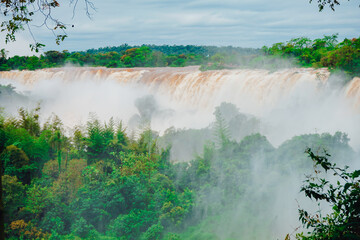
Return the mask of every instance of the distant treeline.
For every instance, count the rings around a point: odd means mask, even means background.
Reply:
[[[107,47],[79,52],[57,51],[48,51],[39,57],[34,56],[28,57],[15,56],[7,59],[5,49],[1,49],[0,60],[0,71],[4,71],[16,69],[22,70],[25,69],[31,70],[54,67],[61,67],[67,64],[71,64],[79,66],[104,66],[109,68],[140,67],[180,67],[197,65],[201,65],[201,70],[207,70],[231,68],[262,68],[272,70],[297,66],[310,67],[327,67],[331,70],[341,70],[351,77],[356,76],[360,76],[360,38],[346,39],[341,42],[337,41],[337,34],[312,40],[306,37],[296,38],[284,43],[276,43],[269,47],[264,46],[262,49],[242,48],[229,46],[225,47],[188,45],[184,46],[154,45],[130,46],[126,44],[116,47]]]
[[[340,70],[344,71],[352,76],[360,76],[360,38],[346,39],[341,42],[337,42],[337,34],[325,37],[313,40],[305,37],[291,39],[291,40],[283,44],[282,42],[274,44],[270,47],[263,47],[262,49],[265,54],[275,56],[279,56],[289,58],[295,58],[297,63],[306,67],[327,67],[332,70]]]
[[[259,53],[259,49],[249,48],[245,48],[229,46],[224,47],[210,46],[183,45],[147,45],[147,44],[139,46],[131,46],[127,44],[123,44],[119,46],[106,47],[95,49],[90,49],[86,51],[79,53],[84,53],[84,54],[88,53],[92,54],[112,52],[123,53],[128,49],[135,48],[148,47],[151,51],[160,52],[166,55],[179,55],[183,54],[187,55],[191,54],[207,56],[212,56],[218,53],[226,54],[229,55],[233,54],[246,55],[250,55],[255,53]]]
[[[31,70],[54,67],[60,67],[66,64],[71,64],[81,66],[104,66],[110,68],[137,67],[181,67],[195,65],[211,65],[211,62],[219,58],[219,56],[231,56],[234,58],[239,58],[246,55],[259,55],[262,50],[256,49],[233,47],[193,46],[194,45],[180,46],[169,46],[165,45],[161,46],[150,45],[136,46],[130,46],[126,44],[117,47],[109,47],[96,49],[91,49],[84,52],[69,52],[65,50],[61,52],[55,51],[48,51],[39,57],[35,56],[28,57],[26,56],[15,56],[10,58],[6,58],[6,52],[3,48],[0,58],[0,71],[4,71],[16,69],[22,70],[24,69]]]

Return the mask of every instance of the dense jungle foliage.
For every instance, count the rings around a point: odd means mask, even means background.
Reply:
[[[264,46],[261,50],[257,49],[234,47],[195,46],[191,45],[183,46],[153,45],[131,46],[126,44],[116,47],[107,47],[79,52],[68,52],[48,51],[38,57],[36,56],[26,57],[16,56],[9,58],[6,57],[6,51],[2,48],[0,58],[0,71],[16,69],[22,70],[25,69],[32,70],[53,67],[59,67],[69,64],[77,66],[104,66],[110,68],[139,67],[180,67],[197,65],[201,65],[201,70],[225,69],[234,68],[263,68],[271,70],[296,66],[311,67],[326,67],[333,71],[340,70],[345,72],[349,77],[360,76],[360,38],[346,39],[339,43],[336,34],[312,40],[306,37],[296,38],[284,43],[276,43],[269,47]]]
[[[0,114],[0,153],[5,214],[6,238],[11,239],[193,239],[251,239],[256,236],[265,239],[274,217],[266,204],[276,200],[275,193],[279,183],[291,176],[303,176],[303,172],[311,172],[313,165],[304,152],[306,146],[316,149],[322,148],[331,149],[334,158],[351,159],[355,154],[349,146],[347,135],[339,132],[333,134],[311,134],[293,137],[277,148],[273,147],[263,135],[253,133],[236,142],[230,134],[231,120],[238,119],[242,116],[235,107],[231,117],[225,118],[225,113],[229,108],[229,104],[222,104],[215,110],[214,123],[210,126],[213,139],[205,144],[203,154],[195,156],[190,162],[170,162],[171,141],[161,148],[159,143],[164,139],[173,139],[179,130],[171,130],[161,137],[147,126],[136,134],[129,134],[121,123],[111,119],[105,123],[100,121],[94,116],[90,116],[85,126],[78,126],[71,130],[66,129],[55,114],[44,123],[40,123],[40,107],[31,111],[21,108],[17,117],[6,117]],[[219,230],[228,228],[230,218],[236,226],[225,233]],[[359,185],[344,186],[349,190],[359,189]],[[298,235],[298,239],[331,239],[329,238],[306,238],[302,235]],[[263,230],[265,235],[258,235],[259,229]],[[239,216],[234,219],[234,212],[238,212]],[[243,204],[240,211],[239,201]],[[359,195],[355,195],[358,202]]]
[[[360,38],[345,39],[341,42],[337,42],[337,34],[329,36],[325,36],[322,38],[312,40],[304,37],[300,38],[296,38],[284,43],[278,43],[274,44],[270,47],[264,47],[262,48],[265,53],[272,56],[294,57],[301,66],[310,67],[327,67],[333,70],[342,70],[352,76],[360,76]]]

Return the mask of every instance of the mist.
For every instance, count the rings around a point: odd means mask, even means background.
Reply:
[[[300,225],[297,214],[298,202],[303,207],[311,207],[313,203],[305,199],[299,191],[304,179],[304,174],[312,170],[312,164],[304,153],[306,146],[319,150],[328,147],[333,159],[348,164],[355,159],[360,148],[360,115],[358,101],[359,92],[352,95],[348,94],[352,81],[343,87],[341,77],[331,77],[326,69],[309,69],[291,68],[271,72],[262,69],[220,70],[201,72],[196,67],[178,68],[126,69],[78,68],[70,68],[0,73],[0,85],[4,86],[10,84],[16,89],[11,93],[0,91],[0,105],[8,115],[15,114],[17,108],[24,106],[30,109],[40,103],[43,122],[54,113],[61,118],[65,126],[71,128],[85,124],[89,117],[89,113],[95,113],[101,121],[106,121],[112,117],[123,121],[129,134],[133,132],[140,133],[145,126],[158,133],[157,144],[161,148],[171,147],[170,152],[171,161],[183,164],[184,169],[192,168],[194,159],[206,159],[210,151],[211,171],[220,178],[211,180],[208,188],[198,189],[202,194],[197,200],[197,207],[189,220],[189,226],[198,219],[203,219],[204,223],[195,230],[189,230],[188,234],[212,227],[211,232],[219,239],[284,239],[287,233],[292,234]],[[229,202],[223,197],[227,187],[236,189],[245,184],[245,190],[233,193],[237,202]],[[232,171],[232,164],[236,164],[236,159],[246,159],[246,172]],[[229,142],[224,143],[218,134],[220,121]],[[256,149],[247,149],[248,143],[254,141],[260,142]],[[221,164],[224,158],[229,160],[229,166]],[[225,211],[219,212],[220,206],[224,206]],[[184,177],[178,172],[179,181]]]
[[[359,129],[358,125],[359,115],[356,97],[347,96],[350,90],[340,84],[341,79],[332,77],[327,81],[330,74],[326,69],[302,69],[298,68],[284,69],[274,72],[256,69],[232,70],[222,70],[199,72],[196,67],[176,68],[130,69],[74,68],[69,67],[62,69],[13,72],[4,72],[0,74],[0,84],[5,85],[11,84],[17,92],[27,96],[29,105],[41,102],[42,113],[47,116],[54,112],[63,120],[65,125],[72,126],[86,121],[90,112],[96,113],[103,121],[113,117],[121,119],[128,124],[141,118],[151,122],[151,128],[162,135],[168,128],[183,129],[200,129],[208,127],[213,121],[214,108],[225,102],[233,104],[238,109],[233,111],[235,115],[251,116],[259,122],[256,127],[256,131],[268,137],[271,143],[277,146],[294,135],[309,133],[334,133],[338,131],[346,132],[350,138],[350,145],[359,150],[360,144]],[[2,106],[8,109],[15,109],[24,103],[7,103],[3,102]],[[228,122],[232,117],[227,113],[222,113]],[[241,140],[243,133],[232,137],[237,140]],[[235,133],[236,124],[229,131]],[[255,132],[249,129],[248,133]]]

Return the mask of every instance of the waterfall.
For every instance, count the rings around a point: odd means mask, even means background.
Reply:
[[[180,128],[198,128],[207,126],[213,119],[214,108],[222,102],[229,102],[234,104],[238,107],[240,112],[253,115],[262,119],[266,126],[261,132],[266,135],[276,144],[295,134],[314,132],[325,132],[346,131],[350,136],[354,146],[360,146],[359,127],[358,127],[360,99],[360,78],[355,78],[343,87],[333,86],[328,82],[330,73],[327,69],[299,68],[285,69],[271,72],[267,70],[252,69],[215,70],[202,72],[196,67],[172,68],[150,68],[110,69],[99,67],[70,67],[46,69],[31,71],[16,71],[0,72],[0,84],[12,84],[18,91],[27,92],[30,96],[38,101],[42,101],[43,112],[48,113],[54,112],[64,120],[65,124],[72,125],[86,121],[89,112],[95,112],[105,120],[112,116],[128,121],[132,115],[138,113],[133,103],[137,98],[149,94],[155,96],[161,113],[168,109],[167,114],[155,114],[151,126],[158,131],[163,131],[167,128],[173,126]]]

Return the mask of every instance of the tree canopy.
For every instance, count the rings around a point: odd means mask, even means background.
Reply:
[[[232,140],[234,131],[228,132],[236,125],[247,129],[253,120],[243,118],[235,106],[228,103],[217,106],[214,116],[215,123],[201,133],[197,130],[169,130],[161,137],[155,132],[148,128],[136,138],[129,136],[121,123],[113,119],[103,122],[91,116],[85,125],[76,127],[71,134],[67,134],[61,120],[54,115],[44,123],[40,123],[40,108],[32,110],[20,109],[17,117],[5,117],[0,114],[0,160],[3,173],[2,180],[4,192],[3,196],[5,213],[5,231],[7,239],[165,239],[196,239],[203,240],[224,238],[223,233],[212,231],[214,225],[226,229],[230,218],[236,223],[236,229],[230,229],[231,239],[242,239],[247,227],[263,231],[253,231],[256,235],[250,238],[266,239],[267,228],[271,229],[273,219],[265,217],[269,212],[268,206],[279,197],[274,193],[278,184],[294,174],[302,175],[313,167],[301,150],[306,145],[316,150],[319,146],[331,148],[334,155],[352,156],[353,152],[349,146],[347,135],[342,133],[328,134],[312,134],[293,137],[277,148],[273,147],[264,135],[249,133],[238,141]],[[171,146],[175,139],[185,141],[185,133],[196,143],[204,131],[208,131],[213,140],[205,144],[201,155],[193,156],[190,162],[170,162]],[[334,194],[353,192],[354,200],[358,199],[358,183],[359,171],[346,175],[354,178],[354,182],[341,188],[334,187]],[[314,196],[320,195],[332,199],[333,195],[323,193],[309,181],[309,186],[302,189]],[[254,174],[253,164],[258,161],[264,161],[263,170],[258,174]],[[239,201],[244,205],[241,212],[241,217],[232,215],[239,206]],[[322,164],[331,169],[332,165],[323,160]],[[271,181],[266,182],[267,176],[271,176]],[[336,205],[343,209],[348,205]],[[254,181],[254,175],[258,176],[258,181]],[[319,224],[315,223],[314,227],[323,227]],[[355,201],[350,203],[359,204]]]

